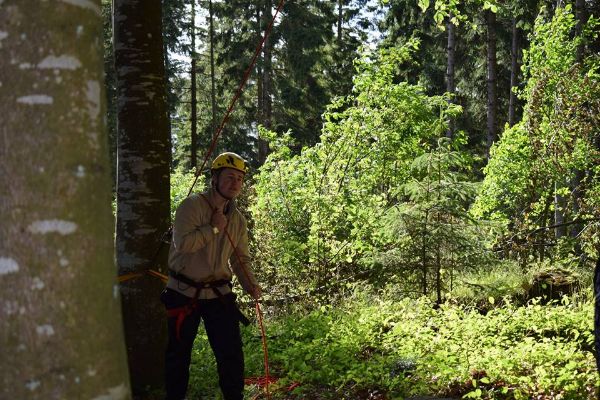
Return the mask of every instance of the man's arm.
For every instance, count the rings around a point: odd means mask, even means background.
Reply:
[[[248,248],[248,239],[246,221],[242,219],[242,231],[239,240],[234,249],[234,252],[230,258],[230,264],[233,270],[244,290],[254,298],[257,300],[261,297],[262,291],[250,267],[251,261]]]

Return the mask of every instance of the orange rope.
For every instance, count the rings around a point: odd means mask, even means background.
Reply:
[[[136,278],[140,277],[146,274],[156,277],[160,279],[165,283],[167,282],[168,278],[166,275],[154,270],[145,270],[147,271],[136,273],[132,273],[121,275],[120,274],[117,278],[119,283],[125,282],[125,281]]]

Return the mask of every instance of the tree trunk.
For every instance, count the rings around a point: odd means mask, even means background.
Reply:
[[[338,48],[341,52],[343,37],[343,0],[338,0],[338,7],[337,28],[337,37],[336,37]]]
[[[512,25],[511,57],[510,87],[508,119],[510,127],[514,126],[515,122],[517,97],[515,91],[518,84],[517,80],[519,68],[518,60],[519,52],[519,32],[517,26],[517,18],[513,16]]]
[[[427,250],[428,230],[427,232],[428,224],[429,213],[430,212],[426,211],[424,218],[422,229],[422,233],[421,238],[422,238],[421,257],[421,269],[422,275],[421,279],[422,293],[426,297],[428,293],[427,277],[428,269]]]
[[[217,116],[216,93],[216,85],[215,68],[214,45],[214,16],[212,0],[209,0],[209,26],[210,32],[209,36],[210,56],[211,92],[211,137],[209,137],[209,141],[217,130]]]
[[[593,282],[594,288],[593,287],[594,297],[594,333],[595,355],[596,361],[597,371],[600,371],[600,259],[598,259],[595,266]]]
[[[486,147],[487,155],[488,160],[492,144],[497,140],[496,124],[497,126],[497,101],[496,84],[497,80],[496,49],[496,14],[489,10],[486,11],[487,33],[487,145]]]
[[[564,197],[557,192],[562,187],[555,183],[554,209],[554,225],[560,225],[564,223],[564,212],[566,205],[566,201]],[[555,229],[555,237],[558,239],[565,236],[566,232],[566,226],[557,226]]]
[[[451,22],[452,14],[450,14],[446,25],[448,34],[447,41],[447,61],[446,82],[447,84],[446,91],[454,96],[456,91],[455,82],[455,25]],[[454,120],[449,120],[448,128],[446,136],[451,139],[454,135],[455,127]],[[452,102],[456,101],[453,97],[451,101]]]
[[[195,4],[196,0],[191,0],[191,30],[190,34],[191,38],[191,59],[190,63],[191,91],[191,99],[190,136],[190,168],[195,170],[197,166],[197,94],[196,71],[196,45],[195,41],[196,37],[195,20]]]
[[[257,120],[259,124],[264,126],[262,113],[263,111],[263,73],[262,75],[263,66],[262,68],[263,61],[261,57],[258,57],[256,65],[257,85]],[[262,36],[262,31],[261,8],[257,6],[256,11],[256,31],[257,41],[261,40]],[[265,146],[262,143],[263,140],[259,137],[258,142],[258,149],[260,153],[261,146]]]
[[[573,173],[573,178],[571,182],[573,205],[573,218],[578,218],[580,210],[580,204],[583,200],[584,192],[583,183],[585,175],[585,172],[576,169]],[[585,4],[585,0],[576,0],[575,6],[577,22],[576,29],[576,34],[580,36],[583,32],[583,28],[588,19]],[[585,52],[585,46],[581,44],[577,47],[576,60],[578,64],[582,65],[584,60]],[[571,229],[571,237],[577,237],[583,228],[581,224],[575,224]],[[576,252],[581,253],[581,247],[579,242],[576,247]]]
[[[130,395],[112,237],[114,222],[111,212],[111,189],[106,126],[106,102],[104,90],[102,23],[100,1],[72,2],[30,2],[9,0],[3,3],[0,15],[0,44],[3,55],[0,59],[0,111],[2,118],[0,129],[0,272],[0,346],[3,361],[0,365],[0,399],[129,399]]]
[[[262,76],[262,109],[261,113],[262,119],[262,125],[267,129],[272,129],[272,42],[271,38],[267,38],[264,44],[263,51]],[[265,5],[263,19],[263,27],[262,31],[264,32],[269,24],[273,17],[272,12],[272,0],[266,0]],[[261,165],[264,163],[268,154],[268,145],[266,141],[259,139],[258,160]]]
[[[142,272],[149,268],[166,270],[166,257],[165,246],[161,246],[161,238],[170,227],[170,200],[169,187],[170,141],[168,134],[168,125],[161,26],[161,0],[114,0],[114,36],[118,99],[118,155],[117,210],[116,238],[118,267],[121,274]],[[163,357],[166,337],[164,311],[158,299],[163,284],[157,279],[146,276],[121,283],[126,340],[133,393],[142,393],[144,389],[160,387],[163,380]]]

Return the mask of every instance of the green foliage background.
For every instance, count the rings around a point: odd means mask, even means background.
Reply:
[[[485,161],[474,132],[466,121],[451,140],[445,137],[449,121],[463,118],[480,104],[454,102],[435,87],[440,71],[419,71],[423,48],[430,50],[439,37],[397,35],[378,49],[365,50],[355,62],[351,94],[333,98],[322,116],[323,126],[314,145],[282,122],[274,131],[258,128],[272,150],[267,160],[247,181],[248,190],[241,199],[251,225],[254,268],[265,290],[272,366],[280,388],[297,381],[303,384],[287,398],[356,398],[377,390],[391,398],[430,394],[495,399],[593,399],[598,385],[592,350],[592,297],[587,289],[547,304],[548,298],[533,299],[529,292],[539,271],[566,269],[580,280],[574,289],[590,286],[591,264],[598,256],[599,164],[600,88],[598,55],[588,51],[580,61],[577,52],[597,40],[598,21],[591,17],[581,35],[576,35],[577,22],[570,7],[541,11],[531,29],[523,67],[524,85],[518,89],[524,115],[512,128],[507,125]],[[193,367],[204,378],[192,381],[192,394],[216,393],[210,354],[204,337],[198,339]],[[247,375],[261,375],[262,355],[256,330],[244,331],[247,353]],[[173,176],[173,204],[179,202],[192,177],[179,169]],[[553,227],[558,212],[567,221],[576,221],[561,238]],[[448,8],[416,20],[436,23]],[[466,3],[457,9],[468,14],[477,3]],[[477,20],[462,16],[461,23],[477,25]],[[489,2],[500,14],[512,10]],[[415,22],[410,14],[394,16]],[[475,99],[477,90],[465,90]]]

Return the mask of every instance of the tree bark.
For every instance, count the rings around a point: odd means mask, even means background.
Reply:
[[[583,200],[584,193],[585,189],[583,187],[585,172],[581,170],[575,169],[573,172],[573,177],[570,183],[570,186],[572,190],[573,210],[574,218],[578,218],[580,210],[580,204]],[[580,36],[583,32],[583,28],[588,18],[584,0],[576,0],[575,6],[577,22],[576,27],[576,34]],[[577,47],[576,58],[576,62],[581,65],[583,64],[585,53],[585,46],[581,44]],[[575,224],[571,230],[571,237],[577,237],[582,229],[582,224]],[[577,243],[576,251],[581,254],[581,247],[579,243]]]
[[[114,37],[118,100],[118,165],[116,242],[118,267],[121,274],[143,272],[149,268],[166,271],[166,250],[166,246],[161,246],[161,237],[169,230],[170,220],[169,170],[170,162],[170,139],[168,135],[168,124],[161,25],[161,0],[114,0]],[[163,284],[157,279],[146,276],[121,283],[125,329],[130,371],[134,393],[143,393],[144,389],[160,387],[163,381],[163,357],[166,338],[164,310],[158,299]]]
[[[111,212],[111,191],[106,122],[106,102],[104,90],[101,1],[71,2],[41,2],[9,0],[1,4],[0,27],[0,111],[2,118],[0,129],[0,243],[0,346],[3,361],[0,365],[0,399],[129,399],[130,395],[112,237],[114,222]]]
[[[197,107],[197,94],[196,71],[196,43],[195,14],[195,0],[191,0],[191,30],[190,34],[191,38],[191,54],[190,67],[191,89],[191,97],[190,136],[190,169],[196,169],[197,165]]]
[[[490,10],[486,10],[487,34],[487,144],[486,148],[487,156],[489,160],[490,150],[492,145],[497,139],[496,125],[497,125],[497,92],[496,88],[497,76],[496,45],[496,15]]]
[[[554,222],[557,226],[555,229],[555,236],[557,239],[565,236],[566,232],[566,226],[564,226],[564,211],[566,207],[566,199],[557,192],[562,187],[555,183],[554,209]]]
[[[519,66],[518,62],[519,50],[519,31],[517,27],[517,18],[513,16],[512,25],[511,56],[511,64],[510,87],[509,101],[508,120],[510,128],[515,125],[517,97],[515,91],[517,84]]]
[[[600,373],[600,259],[598,259],[595,267],[593,281],[594,289],[593,287],[594,299],[594,334],[595,356],[597,369]]]
[[[262,76],[262,106],[261,115],[262,119],[261,124],[267,129],[272,129],[272,42],[271,38],[267,38],[264,44],[263,51]],[[263,33],[273,17],[272,12],[272,0],[265,0],[265,5],[263,19]],[[259,139],[258,160],[261,165],[265,162],[268,154],[268,145],[266,141]]]
[[[336,38],[338,47],[340,50],[342,46],[343,36],[343,0],[338,0],[338,6],[337,27],[337,36]]]
[[[454,96],[456,91],[455,80],[455,25],[451,22],[452,14],[450,14],[446,26],[448,35],[447,40],[447,61],[446,82],[447,84],[446,91]],[[451,139],[454,135],[455,127],[454,120],[450,120],[446,136]],[[449,101],[454,102],[454,97]]]
[[[214,52],[214,14],[212,0],[209,0],[209,26],[210,32],[209,36],[210,54],[211,94],[211,137],[209,137],[209,141],[217,130],[217,114],[216,91],[215,61]]]

